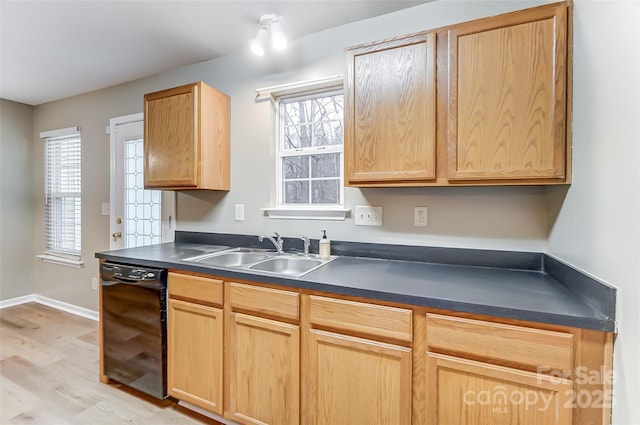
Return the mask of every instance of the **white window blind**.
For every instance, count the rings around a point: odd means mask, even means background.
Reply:
[[[52,257],[73,262],[81,260],[81,139],[79,129],[75,128],[55,131],[40,134],[46,139],[45,144],[45,254],[44,259]]]

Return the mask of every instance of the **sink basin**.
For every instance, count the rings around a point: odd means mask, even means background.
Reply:
[[[231,267],[237,267],[258,262],[270,258],[269,254],[250,252],[231,252],[229,253],[224,253],[205,257],[195,261],[202,264],[206,264],[214,266]]]
[[[332,256],[328,259],[320,259],[317,255],[313,254],[304,257],[294,254],[278,254],[274,251],[254,248],[247,248],[239,247],[195,256],[183,259],[182,261],[194,263],[205,266],[217,267],[248,270],[276,275],[299,277],[316,269],[338,257]]]
[[[182,261],[199,263],[213,266],[232,267],[238,267],[251,264],[270,258],[274,253],[263,249],[243,248],[233,248],[225,250],[213,252],[185,258]]]
[[[251,270],[288,275],[300,276],[326,263],[327,262],[316,259],[288,257],[276,257],[258,263],[248,267]]]

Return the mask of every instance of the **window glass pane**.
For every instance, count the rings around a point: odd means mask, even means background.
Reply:
[[[332,153],[334,154],[312,155],[311,158],[311,177],[315,178],[324,177],[340,177],[340,153]]]
[[[290,179],[309,178],[309,157],[305,155],[306,156],[298,156],[286,157],[282,158],[283,172],[284,179]]]
[[[339,145],[343,143],[344,130],[341,121],[327,121],[315,125],[313,133],[313,146]]]
[[[315,99],[315,103],[316,119],[313,121],[334,120],[342,121],[343,113],[343,97],[340,93],[340,95],[327,96]]]
[[[302,125],[300,126],[286,126],[284,130],[283,149],[296,149],[310,147],[312,144],[312,127],[309,125]]]
[[[339,197],[340,191],[339,185],[340,181],[338,180],[318,180],[316,181],[312,181],[312,203],[317,204],[339,203],[340,201]]]
[[[288,204],[292,204],[309,203],[309,181],[285,181],[283,184],[284,188],[283,199],[283,203]]]
[[[285,115],[286,125],[293,125],[309,123],[314,121],[313,117],[315,112],[315,106],[312,100],[298,99],[300,100],[290,100],[286,101],[285,106],[287,112]]]
[[[297,125],[301,124],[300,109],[299,105],[296,101],[291,103],[284,103],[284,116],[283,118],[286,125]]]

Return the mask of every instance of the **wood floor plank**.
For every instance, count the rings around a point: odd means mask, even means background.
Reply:
[[[2,403],[2,407],[0,410],[0,424],[4,424],[8,422],[8,420],[25,412],[36,408],[41,404],[39,397],[11,381],[0,374],[0,399]]]
[[[189,425],[218,424],[218,422],[189,411],[175,404],[175,400],[159,401],[117,384],[103,384],[99,380],[98,324],[94,321],[76,316],[34,303],[28,303],[0,310],[0,424],[18,425],[25,424],[65,425],[106,424],[114,425],[125,424],[157,425],[172,424]]]
[[[99,401],[96,397],[88,396],[84,393],[81,388],[76,388],[65,379],[60,379],[48,372],[46,367],[42,367],[17,356],[0,361],[0,372],[4,377],[9,379],[16,384],[40,398],[44,405],[48,407],[52,410],[60,410],[72,416],[82,412]]]
[[[54,425],[77,424],[74,422],[69,422],[69,420],[63,416],[61,416],[55,411],[43,406],[40,406],[21,413],[15,416],[6,422],[7,425],[20,425],[31,424],[29,425],[38,424]]]
[[[0,338],[2,338],[2,344],[0,344],[0,359],[6,359],[17,356],[39,365],[44,365],[63,358],[64,354],[51,347],[49,343],[37,340],[14,328],[0,327]]]

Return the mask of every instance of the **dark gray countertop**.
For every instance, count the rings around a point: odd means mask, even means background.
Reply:
[[[203,273],[221,277],[252,280],[285,286],[323,291],[333,293],[456,311],[605,331],[615,331],[615,320],[576,291],[576,287],[560,282],[541,270],[534,270],[431,263],[426,262],[343,256],[299,278],[274,276],[251,271],[218,268],[183,262],[184,258],[224,249],[229,246],[194,243],[177,242],[136,248],[96,253],[96,257],[111,261],[149,267],[159,267]]]

